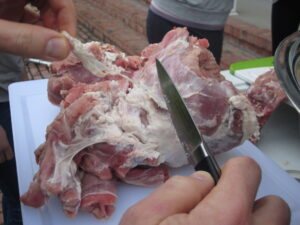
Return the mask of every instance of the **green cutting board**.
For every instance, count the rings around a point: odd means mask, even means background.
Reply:
[[[240,62],[237,62],[230,65],[230,73],[234,75],[235,73],[235,71],[245,69],[255,68],[262,67],[269,67],[274,66],[274,58],[273,56],[271,57],[260,58],[258,59],[252,60]]]

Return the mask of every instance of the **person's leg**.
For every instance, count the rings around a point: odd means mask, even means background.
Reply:
[[[276,50],[276,49],[282,40],[291,34],[298,30],[300,19],[300,15],[299,11],[300,7],[300,1],[298,0],[280,0],[278,1],[272,5],[271,27],[272,33],[272,53],[274,54]]]
[[[19,195],[17,175],[16,168],[15,158],[12,159],[0,164],[0,188],[3,194],[3,199],[2,203],[3,207],[4,225],[22,225],[22,219],[20,207]],[[13,149],[13,142],[11,122],[9,103],[7,102],[5,103],[0,103],[0,124],[4,129],[6,133],[9,142]]]
[[[147,28],[147,34],[148,42],[152,44],[153,43],[157,43],[161,41],[166,33],[171,30],[176,26],[178,26],[178,25],[167,20],[157,15],[150,10],[148,12],[146,28]]]

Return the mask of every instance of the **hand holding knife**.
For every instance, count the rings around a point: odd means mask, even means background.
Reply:
[[[184,102],[171,79],[167,72],[162,65],[159,60],[156,60],[157,71],[162,91],[174,126],[178,137],[181,143],[183,148],[194,166],[195,170],[203,170],[209,172],[213,178],[216,183],[219,179],[220,175],[220,170],[218,165],[214,157],[210,154],[202,136],[194,122]]]

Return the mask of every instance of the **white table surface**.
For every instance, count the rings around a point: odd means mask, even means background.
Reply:
[[[38,80],[36,81],[31,81],[14,83],[9,87],[13,129],[17,165],[20,193],[23,194],[27,189],[31,181],[34,174],[38,168],[35,163],[33,151],[44,141],[46,127],[58,113],[58,108],[50,104],[47,98],[47,80]],[[275,194],[280,196],[286,200],[292,210],[292,221],[291,225],[299,225],[300,217],[300,184],[290,176],[268,157],[251,143],[247,141],[245,144],[217,157],[218,161],[221,165],[230,158],[243,155],[251,157],[258,162],[262,169],[262,182],[258,191],[257,198],[271,194]],[[24,221],[24,225],[45,225],[68,224],[72,225],[87,224],[91,225],[95,224],[116,225],[124,212],[128,207],[147,195],[153,191],[153,188],[144,188],[122,184],[118,188],[118,192],[119,198],[116,205],[117,210],[112,217],[104,221],[99,221],[93,218],[93,216],[83,213],[79,214],[76,219],[70,220],[63,214],[60,203],[57,198],[51,198],[47,205],[39,209],[35,209],[22,205],[22,212]],[[186,167],[170,171],[173,174],[189,175],[192,171],[192,167]],[[272,140],[269,145],[274,145]],[[283,143],[286,138],[282,137]],[[290,147],[288,142],[286,148]]]

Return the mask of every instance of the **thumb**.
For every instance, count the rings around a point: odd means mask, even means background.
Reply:
[[[2,28],[0,34],[0,51],[7,52],[14,54],[19,55],[26,57],[38,58],[51,61],[63,59],[68,56],[71,48],[68,42],[64,36],[57,32],[53,30],[43,27],[34,25],[12,22],[0,19],[0,27]]]

